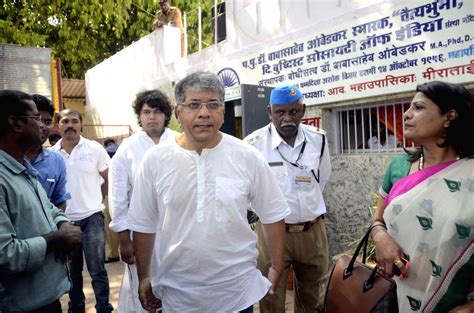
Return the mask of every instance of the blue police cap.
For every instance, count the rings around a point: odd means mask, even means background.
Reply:
[[[299,89],[295,86],[291,84],[287,83],[282,84],[278,85],[271,91],[270,101],[270,105],[285,105],[296,101],[303,97],[303,95]]]

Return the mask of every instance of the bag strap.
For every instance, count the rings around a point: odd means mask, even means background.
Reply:
[[[322,135],[322,142],[320,154],[320,160],[318,170],[318,174],[316,175],[313,169],[311,171],[313,175],[317,182],[318,183],[319,183],[320,173],[320,169],[321,163],[323,156],[324,151],[326,142],[326,136],[324,134],[320,134]]]
[[[363,254],[362,263],[366,264],[366,250],[370,233],[373,228],[376,225],[371,225],[366,232],[355,251],[355,252],[350,261],[346,269],[344,270],[343,275],[343,279],[345,279],[350,276],[352,275],[354,264],[358,255],[359,255],[362,248],[363,248]]]
[[[362,263],[366,264],[366,251],[367,245],[371,230],[375,227],[380,226],[380,224],[376,224],[370,226],[360,242],[346,269],[344,269],[343,274],[343,280],[351,276],[354,268],[354,264],[358,255],[360,254],[360,251],[363,247],[363,254]],[[362,289],[364,293],[368,291],[374,287],[374,284],[377,273],[377,267],[374,267],[371,271],[369,277],[365,280],[363,284]]]

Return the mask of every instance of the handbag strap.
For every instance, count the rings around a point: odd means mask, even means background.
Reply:
[[[345,279],[350,276],[352,275],[353,268],[357,257],[360,253],[360,252],[363,247],[363,254],[362,263],[366,264],[366,250],[370,233],[371,231],[376,225],[371,225],[366,232],[356,249],[354,254],[351,259],[346,269],[344,270],[343,275],[343,279]],[[370,275],[375,277],[375,271],[374,273]],[[376,267],[375,270],[376,272]]]
[[[371,289],[374,285],[375,277],[377,273],[377,267],[374,267],[369,277],[366,281],[364,281],[363,287],[363,291],[364,293]]]
[[[366,250],[371,230],[375,227],[380,225],[378,224],[374,225],[371,225],[368,229],[360,242],[358,246],[347,267],[343,272],[343,278],[344,280],[352,275],[352,274],[357,256],[360,254],[360,251],[363,247],[363,254],[362,263],[366,264]],[[364,293],[368,291],[374,287],[374,284],[377,273],[377,267],[374,267],[371,271],[369,277],[365,280],[363,284],[362,289]]]

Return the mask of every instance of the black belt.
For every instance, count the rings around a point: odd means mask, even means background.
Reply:
[[[311,221],[301,223],[291,224],[285,224],[286,232],[295,233],[304,232],[308,230],[316,223],[321,219],[324,219],[324,214],[323,214]]]

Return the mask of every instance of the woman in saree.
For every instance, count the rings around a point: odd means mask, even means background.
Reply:
[[[391,277],[398,268],[402,274],[396,277],[399,312],[474,312],[474,158],[474,120],[473,97],[465,88],[449,83],[435,81],[419,85],[409,108],[404,114],[405,137],[414,142],[419,148],[405,155],[398,156],[393,159],[385,175],[383,183],[379,191],[380,197],[374,218],[374,227],[371,234],[376,250],[376,259],[379,268]]]

